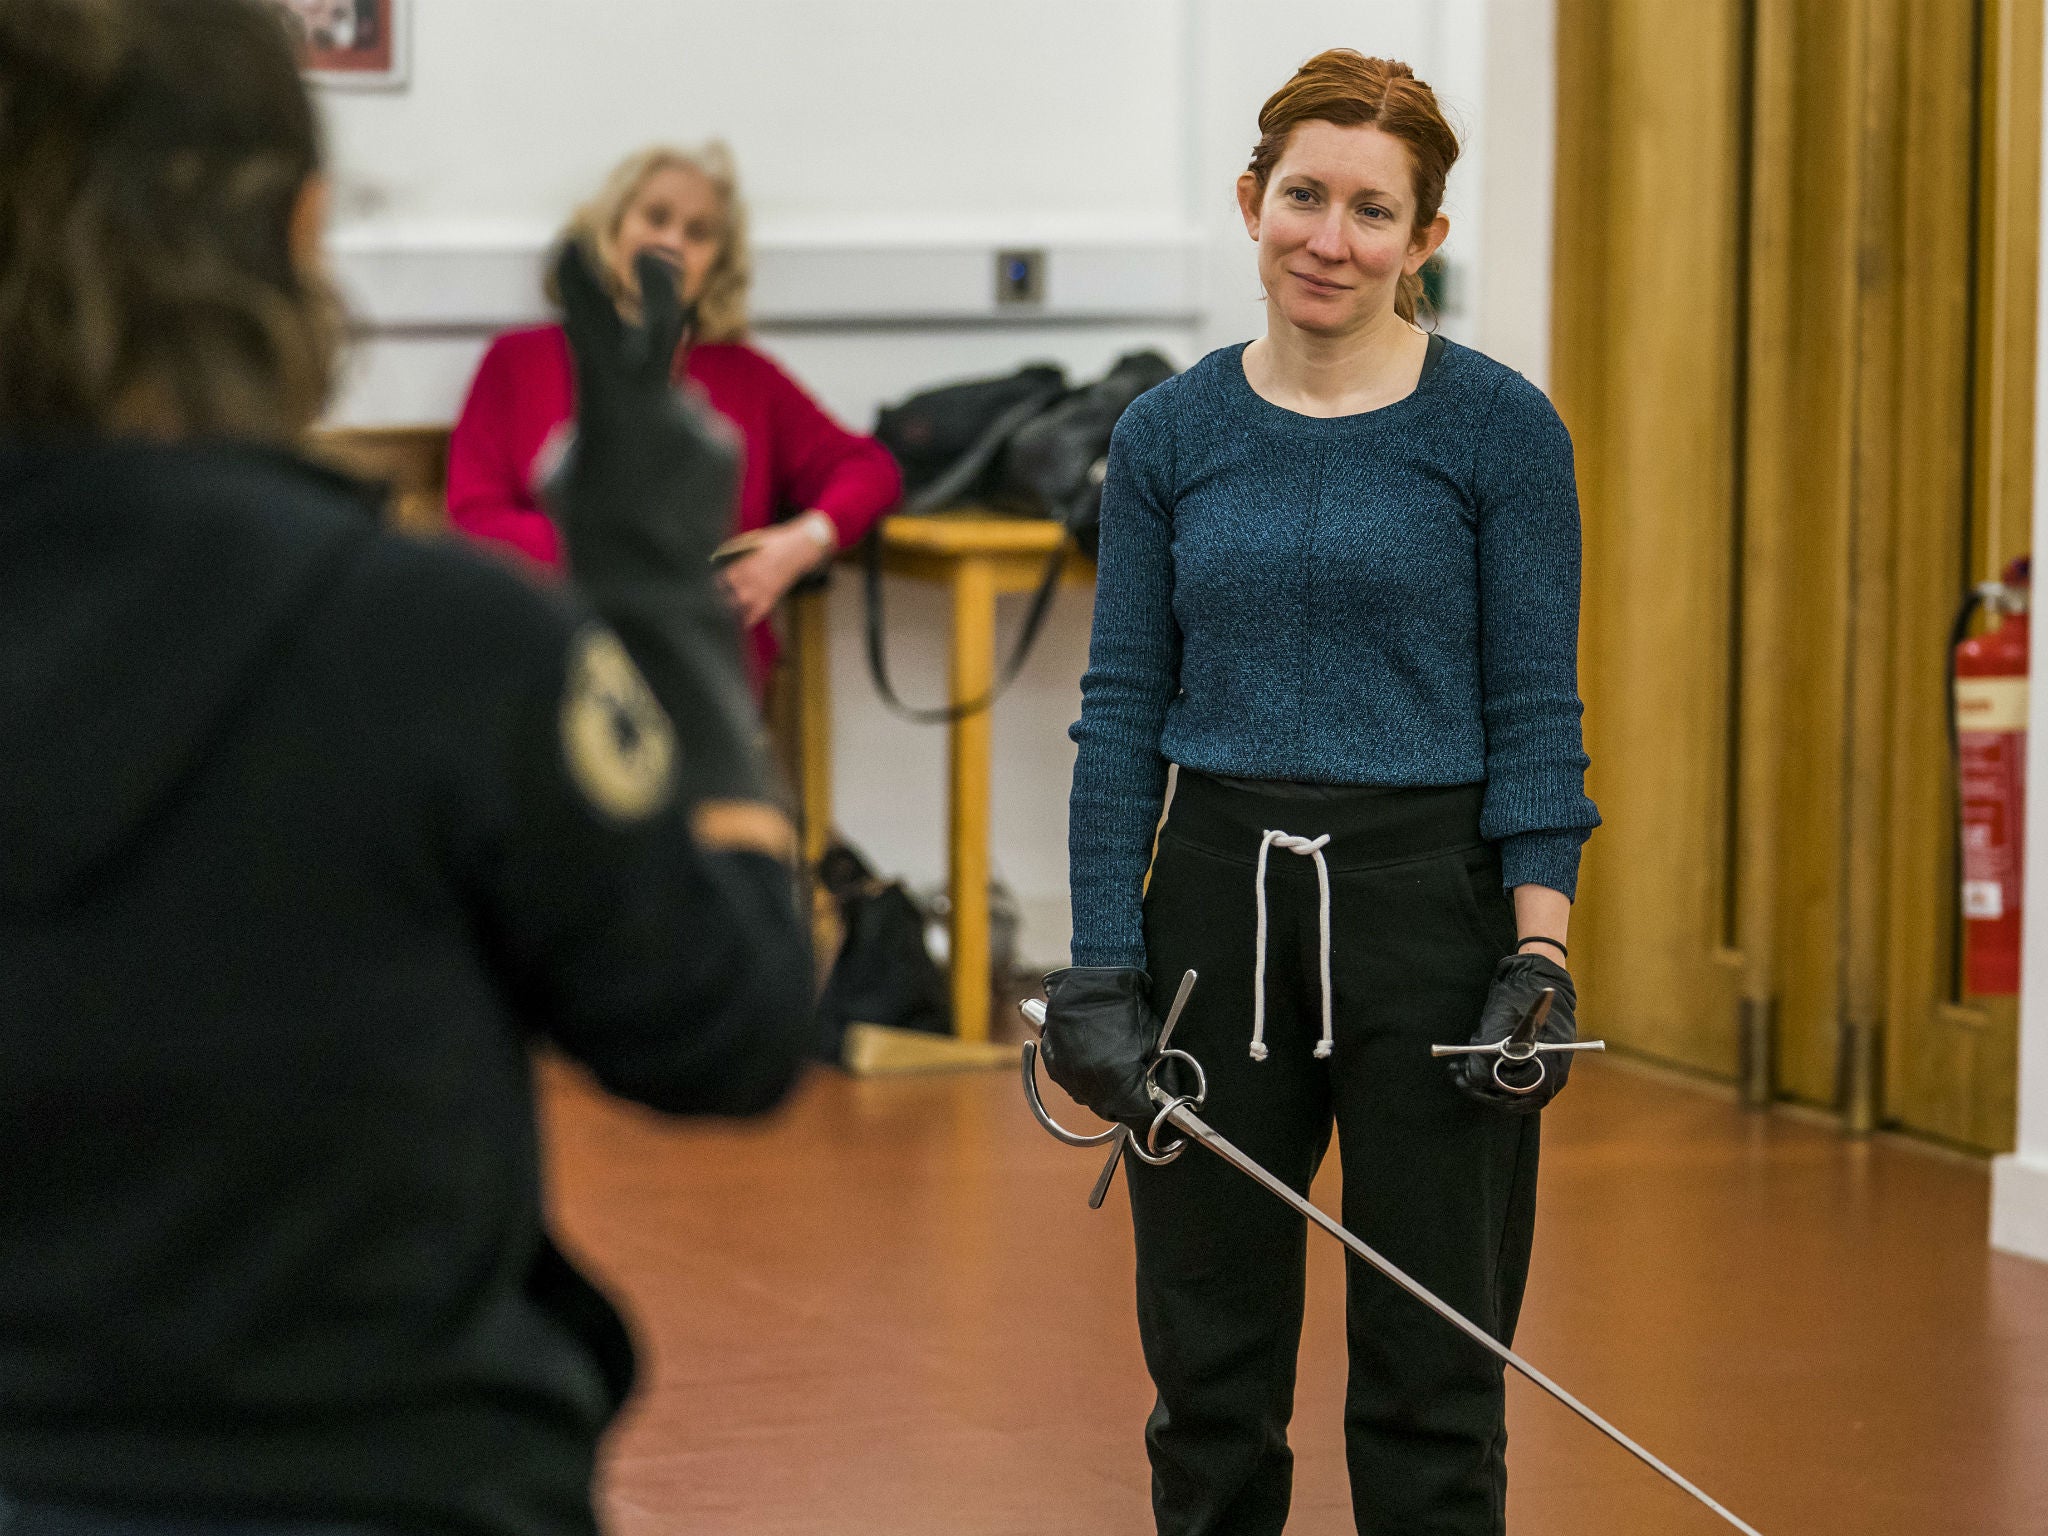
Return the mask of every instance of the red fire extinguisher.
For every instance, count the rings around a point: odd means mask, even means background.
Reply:
[[[2008,565],[2002,581],[1979,585],[1959,616],[1953,653],[1953,713],[1958,774],[1965,991],[1970,995],[2017,994],[2020,976],[2026,734],[2028,717],[2029,560],[2024,556]],[[2000,616],[1996,627],[1976,637],[1964,639],[1973,613],[1980,605]]]

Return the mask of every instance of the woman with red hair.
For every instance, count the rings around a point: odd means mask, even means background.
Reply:
[[[622,309],[635,307],[636,259],[650,253],[672,268],[684,303],[694,308],[695,324],[676,360],[677,378],[688,379],[737,430],[746,450],[734,533],[746,536],[746,549],[723,568],[726,591],[751,635],[756,687],[762,686],[777,649],[766,620],[788,588],[859,538],[901,496],[900,472],[884,448],[836,424],[776,362],[746,343],[750,260],[744,210],[730,153],[716,143],[696,151],[653,146],[627,157],[571,220],[562,239],[581,243]],[[498,336],[482,359],[450,441],[448,508],[452,524],[472,536],[508,547],[548,568],[561,563],[555,527],[537,501],[535,483],[544,452],[573,409],[569,352],[560,325],[547,325]]]
[[[1049,976],[1044,1052],[1050,1073],[1083,1104],[1144,1134],[1158,1114],[1144,1087],[1164,1002],[1190,968],[1201,976],[1172,1041],[1206,1065],[1209,1121],[1304,1194],[1337,1128],[1346,1225],[1484,1327],[1510,1339],[1531,1257],[1539,1108],[1564,1082],[1563,1055],[1543,1082],[1431,1061],[1431,1044],[1502,1040],[1549,990],[1548,1041],[1572,1038],[1574,989],[1562,962],[1580,846],[1598,816],[1585,794],[1576,670],[1579,534],[1569,438],[1542,393],[1507,367],[1418,328],[1419,271],[1449,232],[1439,207],[1458,145],[1431,92],[1403,65],[1335,49],[1310,60],[1267,104],[1238,196],[1266,295],[1266,334],[1215,354],[1137,401],[1117,424],[1103,493],[1098,590],[1070,810],[1073,966]],[[1305,1222],[1219,1160],[1194,1155],[1160,1167],[1129,1160],[1140,1332],[1158,1398],[1147,1429],[1158,1530],[1173,1536],[1279,1536],[1289,1511],[1292,1459],[1287,1440],[1304,1295]],[[1346,1448],[1358,1531],[1374,1536],[1499,1536],[1505,1521],[1504,1380],[1499,1362],[1371,1271],[1349,1270]]]

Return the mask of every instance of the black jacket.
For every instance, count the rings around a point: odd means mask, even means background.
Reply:
[[[595,1443],[631,1385],[631,1352],[617,1315],[555,1250],[543,1228],[528,1046],[547,1038],[617,1092],[668,1112],[746,1114],[773,1106],[798,1070],[810,975],[785,873],[765,856],[700,852],[673,806],[625,823],[594,808],[564,766],[565,656],[590,619],[485,556],[381,533],[359,489],[284,455],[233,447],[94,444],[61,449],[0,446],[0,1472],[9,1493],[113,1508],[331,1519],[522,1536],[592,1530],[588,1490]]]

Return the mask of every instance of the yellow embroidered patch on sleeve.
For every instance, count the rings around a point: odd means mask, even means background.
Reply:
[[[674,791],[677,762],[676,742],[671,723],[616,635],[595,625],[580,632],[572,644],[560,717],[565,762],[575,783],[596,809],[614,821],[641,821],[666,806]]]

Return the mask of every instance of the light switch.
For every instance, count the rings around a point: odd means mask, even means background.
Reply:
[[[999,250],[995,256],[995,298],[998,306],[1036,305],[1043,304],[1046,254],[1042,248]]]

